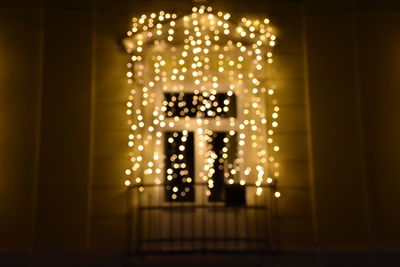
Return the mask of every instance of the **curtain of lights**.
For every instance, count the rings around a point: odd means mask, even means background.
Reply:
[[[176,171],[186,186],[170,186],[172,200],[183,197],[193,188],[194,181],[205,184],[207,189],[204,193],[209,196],[213,193],[215,168],[219,166],[224,170],[224,184],[251,185],[256,187],[256,195],[261,195],[265,186],[275,185],[279,174],[279,164],[276,159],[276,154],[280,149],[274,140],[274,132],[278,126],[279,109],[273,87],[268,87],[265,78],[268,67],[272,62],[272,49],[275,45],[276,39],[268,19],[254,19],[242,18],[235,23],[229,13],[220,12],[214,13],[211,7],[193,7],[191,14],[180,16],[164,12],[146,14],[132,19],[132,26],[123,42],[131,60],[128,64],[127,78],[131,88],[126,112],[129,117],[128,123],[130,127],[129,142],[131,166],[125,170],[125,186],[135,185],[141,193],[144,189],[143,183],[153,183],[158,185],[174,181]],[[196,145],[199,149],[195,151],[201,159],[200,168],[196,168],[196,173],[190,170],[187,150],[191,133],[196,133]],[[224,142],[216,151],[213,141],[220,129],[228,134],[218,137]],[[177,149],[171,156],[165,151],[169,144],[175,145]],[[230,155],[233,149],[231,140],[236,137],[234,159]],[[275,198],[281,194],[274,189]],[[151,47],[152,54],[144,53]],[[166,154],[170,163],[166,164]]]

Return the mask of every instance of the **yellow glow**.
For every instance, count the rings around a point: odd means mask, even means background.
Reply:
[[[256,195],[259,196],[262,194],[263,190],[261,187],[258,187],[256,190]]]
[[[279,146],[275,145],[271,136],[275,133],[270,129],[278,126],[278,113],[277,101],[274,95],[274,89],[265,89],[264,77],[268,64],[273,63],[271,47],[276,46],[276,38],[269,24],[269,19],[257,20],[242,18],[240,23],[234,26],[229,22],[231,15],[225,12],[207,13],[212,11],[211,7],[199,6],[192,9],[193,13],[183,17],[183,21],[177,20],[177,15],[164,12],[146,14],[132,20],[132,26],[127,33],[129,41],[126,48],[131,60],[127,65],[128,69],[127,75],[128,83],[131,88],[126,112],[129,117],[128,125],[132,131],[129,135],[130,158],[133,165],[131,169],[135,172],[139,171],[147,175],[157,174],[151,181],[162,183],[158,177],[166,169],[166,180],[173,181],[173,169],[186,168],[184,153],[186,149],[187,136],[181,137],[182,144],[178,145],[178,150],[171,168],[159,165],[163,158],[159,152],[163,142],[162,130],[187,132],[194,131],[199,139],[199,155],[204,158],[204,166],[197,176],[206,181],[209,188],[214,188],[213,178],[215,161],[220,161],[226,169],[225,177],[229,184],[238,183],[244,185],[248,182],[257,185],[256,194],[261,195],[263,182],[272,183],[272,178],[262,179],[270,170],[269,159],[273,167],[278,168],[274,153],[279,151]],[[228,163],[230,138],[223,138],[224,147],[219,155],[209,145],[213,132],[208,127],[220,128],[222,125],[231,137],[238,131],[238,143],[240,147],[234,163]],[[229,97],[219,104],[215,96],[228,87],[227,96],[237,95],[243,102],[243,107],[236,118],[227,119],[222,114],[230,111],[231,102]],[[199,110],[194,110],[201,115],[194,118],[188,116],[189,108],[181,94],[189,88],[193,88],[200,106]],[[172,92],[178,96],[169,102],[158,103],[159,87],[164,92]],[[176,199],[187,194],[174,186],[171,198]],[[274,106],[274,112],[267,111],[264,101],[266,97]],[[166,107],[176,107],[177,104],[182,111],[178,117]],[[257,157],[254,163],[247,161],[245,157],[254,152]],[[144,52],[153,44],[154,54],[148,58]],[[166,140],[171,144],[176,142],[177,135]],[[274,169],[274,177],[280,176],[278,170]],[[178,43],[182,39],[182,46],[170,42],[174,40]],[[185,181],[191,184],[192,178],[186,177]],[[136,178],[137,184],[142,182],[141,178]],[[144,188],[140,187],[138,191],[142,192]],[[237,40],[239,34],[241,42]]]

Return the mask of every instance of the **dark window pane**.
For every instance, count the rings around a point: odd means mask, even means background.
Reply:
[[[213,167],[215,171],[212,177],[214,182],[212,188],[210,188],[210,192],[209,201],[225,201],[225,181],[235,177],[228,171],[233,168],[237,153],[236,146],[236,135],[231,136],[228,132],[214,132],[211,141],[209,141],[209,145],[213,151],[217,154],[217,158],[214,162],[214,166]],[[225,147],[227,150],[223,151]]]
[[[228,206],[245,206],[246,204],[246,187],[239,184],[233,184],[231,185],[227,185],[225,188],[225,204]]]
[[[164,105],[166,108],[166,117],[176,117],[174,116],[183,117],[187,116],[190,117],[197,117],[212,118],[218,116],[223,118],[232,117],[236,117],[236,97],[234,94],[230,96],[224,93],[220,93],[212,96],[205,97],[201,95],[197,95],[193,93],[182,93],[165,93],[164,96],[165,98]]]
[[[175,132],[165,132],[165,153],[166,157],[165,160],[166,182],[165,180],[166,198],[167,201],[194,201],[194,137],[193,132]]]

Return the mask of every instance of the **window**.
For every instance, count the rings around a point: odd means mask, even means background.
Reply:
[[[228,181],[233,180],[233,176],[236,176],[236,173],[231,171],[235,163],[236,155],[236,135],[234,134],[232,135],[227,132],[214,132],[210,137],[208,143],[210,150],[214,151],[217,154],[213,163],[213,170],[215,171],[211,176],[213,183],[209,190],[210,190],[209,201],[221,201],[225,200],[225,186]]]
[[[237,148],[236,135],[234,131],[228,132],[217,131],[213,132],[206,129],[207,133],[204,144],[208,150],[199,161],[206,163],[201,177],[197,177],[194,171],[195,167],[195,148],[195,140],[199,141],[200,137],[194,132],[190,132],[186,130],[180,131],[178,126],[176,131],[169,131],[164,133],[165,153],[165,179],[166,201],[195,201],[195,187],[194,185],[197,180],[209,181],[208,187],[209,187],[208,199],[213,202],[225,200],[225,184],[236,174],[228,170],[232,169],[235,163]],[[171,119],[180,118],[194,118],[211,124],[218,117],[219,122],[236,117],[236,97],[234,94],[218,93],[214,95],[210,94],[205,94],[185,93],[182,92],[178,93],[164,93],[163,109],[166,117]],[[208,153],[213,150],[213,154]]]
[[[166,114],[167,117],[185,117],[187,116],[191,118],[199,117],[200,118],[214,118],[218,116],[222,118],[236,117],[236,97],[234,94],[229,96],[225,93],[219,93],[215,95],[197,95],[193,93],[164,93],[165,98]]]
[[[194,134],[185,130],[181,132],[165,132],[165,160],[166,182],[165,180],[166,198],[167,201],[194,201],[195,194],[193,185],[195,181],[194,168]]]
[[[265,207],[271,193],[275,193],[276,179],[279,175],[279,165],[274,154],[280,150],[273,137],[278,121],[279,108],[269,76],[272,60],[272,48],[277,40],[268,19],[248,18],[230,21],[230,14],[222,12],[212,13],[212,7],[193,7],[193,13],[182,16],[165,12],[146,14],[132,19],[132,26],[127,33],[124,43],[130,58],[127,74],[130,91],[127,112],[132,131],[129,136],[131,166],[125,171],[127,184],[136,183],[129,187],[137,189],[139,193],[135,194],[140,225],[147,229],[136,234],[138,242],[145,244],[144,249],[153,249],[157,246],[162,251],[165,247],[198,249],[199,239],[203,248],[213,246],[220,249],[221,234],[224,230],[224,246],[227,250],[242,247],[260,248],[258,244],[265,243],[270,236],[266,234],[271,228],[262,222],[274,217],[258,215],[271,210]],[[186,246],[188,242],[194,246]]]
[[[180,17],[162,12],[158,16],[154,13],[133,19],[132,28],[127,32],[128,36],[123,41],[131,60],[127,65],[128,69],[127,74],[130,91],[127,113],[130,117],[128,122],[132,130],[128,144],[131,148],[130,158],[132,165],[126,172],[128,185],[132,182],[137,183],[140,192],[145,190],[140,185],[145,183],[166,187],[159,193],[166,196],[161,198],[169,202],[196,201],[198,194],[207,194],[207,200],[212,202],[243,203],[243,186],[261,196],[264,188],[276,184],[276,179],[280,175],[275,155],[280,149],[273,136],[278,123],[279,109],[274,90],[266,74],[271,72],[270,65],[273,61],[272,50],[276,43],[276,37],[268,19],[255,19],[243,18],[239,21],[229,23],[230,15],[220,12],[215,14],[204,8],[194,8],[192,14]],[[198,184],[207,185],[199,191]],[[241,196],[233,201],[234,195]]]

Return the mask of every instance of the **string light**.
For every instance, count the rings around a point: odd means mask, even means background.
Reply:
[[[192,8],[192,13],[180,18],[176,15],[164,12],[145,14],[132,18],[132,28],[126,33],[125,46],[131,60],[127,65],[128,69],[126,75],[131,88],[126,111],[130,128],[129,141],[131,167],[124,172],[126,176],[125,185],[130,186],[131,180],[140,185],[144,180],[153,179],[156,184],[161,184],[164,169],[166,181],[173,181],[179,173],[184,185],[193,183],[194,178],[189,175],[189,161],[186,157],[188,135],[190,131],[197,135],[199,151],[203,165],[198,174],[193,174],[207,184],[209,196],[215,186],[215,168],[223,168],[225,183],[245,185],[253,183],[256,187],[256,195],[262,195],[264,185],[273,184],[279,175],[279,165],[275,156],[280,150],[273,137],[275,130],[278,126],[279,109],[275,95],[275,88],[265,88],[265,73],[273,61],[272,48],[276,45],[277,39],[267,19],[262,20],[242,18],[238,24],[230,22],[231,14],[222,12],[212,13],[212,7],[201,6]],[[171,144],[179,144],[170,159],[171,166],[165,166],[165,157],[162,153],[165,141]],[[171,191],[171,199],[183,197],[191,190],[188,186],[172,186]],[[225,131],[222,148],[217,150],[213,142],[218,138],[218,129]],[[146,44],[153,47],[151,55],[143,51]],[[272,102],[272,113],[267,112],[267,104]],[[233,145],[236,138],[238,146],[235,150]],[[275,197],[280,197],[280,193],[275,191]],[[254,155],[254,159],[249,160],[249,155]],[[143,192],[144,188],[140,186],[138,191]],[[238,109],[234,107],[237,98]]]

